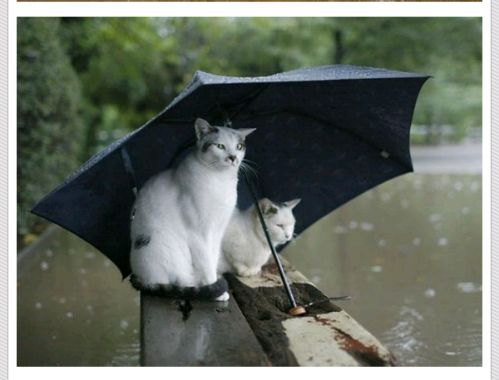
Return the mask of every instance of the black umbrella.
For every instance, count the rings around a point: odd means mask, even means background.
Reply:
[[[198,71],[192,81],[170,105],[143,126],[122,138],[94,156],[35,206],[32,212],[66,228],[90,243],[107,256],[117,265],[124,278],[130,274],[129,254],[130,250],[130,210],[135,198],[134,191],[139,188],[153,175],[168,168],[194,139],[194,120],[200,116],[216,126],[231,121],[233,128],[258,128],[249,138],[246,158],[257,165],[259,194],[278,202],[301,197],[302,203],[295,211],[297,223],[294,231],[298,234],[320,218],[365,191],[392,178],[413,170],[409,148],[409,132],[416,99],[421,88],[429,76],[382,69],[335,65],[286,72],[264,77],[226,77]],[[251,196],[240,181],[239,204],[244,207],[251,203]]]

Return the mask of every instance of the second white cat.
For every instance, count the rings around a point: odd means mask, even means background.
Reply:
[[[218,265],[218,273],[234,272],[241,276],[252,276],[258,274],[263,266],[269,259],[271,252],[256,210],[255,204],[246,210],[242,211],[235,207],[222,241],[222,251]],[[258,202],[268,228],[274,247],[285,243],[292,239],[295,225],[295,219],[291,210],[301,201],[297,199],[277,204],[272,202],[266,197]]]

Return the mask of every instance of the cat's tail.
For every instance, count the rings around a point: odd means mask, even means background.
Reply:
[[[215,283],[199,287],[183,287],[175,285],[155,284],[142,284],[133,273],[130,278],[130,282],[135,289],[154,296],[185,300],[212,300],[223,295],[224,293],[228,291],[228,285],[225,279],[223,278],[218,279]]]

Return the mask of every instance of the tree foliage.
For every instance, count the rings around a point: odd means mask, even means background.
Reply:
[[[83,130],[78,113],[80,106],[80,83],[63,48],[59,42],[59,20],[47,18],[18,18],[17,71],[17,142],[18,146],[17,157],[18,231],[22,234],[27,232],[35,220],[28,212],[36,202],[56,186],[58,182],[78,166],[80,157],[81,139]]]

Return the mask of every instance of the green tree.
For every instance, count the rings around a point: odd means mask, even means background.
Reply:
[[[52,18],[19,18],[17,32],[17,154],[18,234],[26,234],[32,227],[36,219],[28,213],[36,202],[56,186],[60,180],[71,173],[78,165],[80,145],[83,128],[78,115],[80,100],[80,83],[59,40],[59,20]]]

